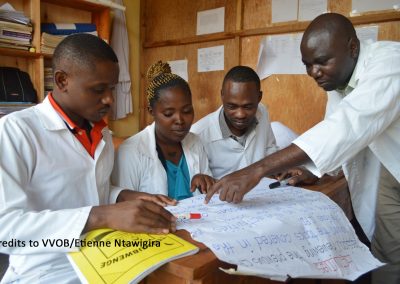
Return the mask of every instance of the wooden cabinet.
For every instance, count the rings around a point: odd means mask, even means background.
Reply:
[[[16,10],[23,11],[25,15],[31,19],[33,26],[33,34],[32,45],[35,51],[26,51],[8,48],[0,48],[0,66],[16,67],[24,71],[29,73],[34,86],[37,92],[39,101],[43,100],[45,92],[44,85],[44,68],[51,65],[51,56],[42,54],[40,48],[40,35],[41,37],[40,24],[43,22],[72,23],[95,23],[97,27],[98,35],[109,43],[110,36],[110,7],[106,3],[93,0],[0,0],[0,6],[8,1]]]

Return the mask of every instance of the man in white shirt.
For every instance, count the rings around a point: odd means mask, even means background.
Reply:
[[[371,151],[367,156],[372,154],[381,164],[376,212],[376,226],[371,244],[373,254],[379,259],[388,264],[373,272],[372,277],[373,283],[400,283],[400,129],[400,42],[378,42],[361,46],[351,23],[347,18],[339,14],[328,13],[319,16],[313,20],[304,33],[301,44],[302,59],[310,76],[326,91],[335,91],[341,95],[341,101],[335,105],[334,110],[321,122],[296,139],[293,144],[240,171],[228,175],[215,184],[209,191],[206,198],[207,203],[213,194],[219,191],[221,200],[240,202],[245,194],[255,186],[263,176],[279,173],[296,166],[304,165],[317,176],[330,172],[347,163],[365,150]]]
[[[270,123],[268,112],[265,106],[260,103],[262,96],[262,92],[260,89],[260,79],[254,70],[246,66],[235,66],[225,76],[222,86],[221,97],[223,105],[216,111],[208,115],[200,120],[192,126],[191,131],[199,135],[207,153],[210,167],[214,178],[220,178],[225,175],[245,167],[276,151],[277,147]]]
[[[114,157],[114,151],[110,133],[103,118],[108,112],[113,101],[112,90],[117,83],[119,70],[117,57],[111,48],[100,38],[87,34],[76,34],[68,37],[59,44],[54,53],[53,64],[55,88],[42,103],[22,111],[10,114],[0,119],[0,253],[10,254],[9,267],[1,283],[76,283],[80,280],[67,259],[66,253],[79,250],[77,243],[83,233],[98,228],[107,228],[135,232],[166,233],[175,230],[175,218],[159,204],[171,203],[167,197],[136,194],[121,188],[111,186],[110,179]],[[50,246],[47,241],[63,242],[62,246]]]

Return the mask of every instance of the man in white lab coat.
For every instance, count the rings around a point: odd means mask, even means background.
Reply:
[[[235,66],[225,76],[222,86],[221,97],[223,105],[216,111],[208,115],[200,120],[192,126],[191,131],[199,135],[205,147],[209,161],[210,168],[214,178],[220,178],[227,174],[245,167],[276,151],[277,147],[266,107],[261,103],[262,93],[260,89],[260,79],[252,68],[245,66]]]
[[[42,103],[28,109],[5,116],[0,121],[0,252],[10,255],[9,267],[1,283],[17,282],[22,283],[75,283],[79,281],[67,259],[66,253],[79,250],[75,241],[79,239],[83,233],[94,229],[107,227],[119,230],[139,232],[166,233],[175,229],[175,218],[161,206],[154,202],[165,203],[170,201],[164,197],[142,194],[129,196],[126,191],[110,185],[110,176],[113,165],[114,152],[110,133],[103,118],[108,112],[113,101],[112,90],[117,83],[119,70],[117,57],[111,48],[100,38],[87,34],[75,34],[64,39],[55,50],[53,61],[55,88]],[[56,246],[50,246],[48,241],[56,241]]]
[[[376,209],[375,229],[371,244],[373,254],[380,260],[388,264],[373,272],[372,277],[373,283],[400,283],[400,137],[400,42],[378,42],[367,45],[360,44],[350,20],[340,14],[328,13],[319,16],[313,20],[304,33],[301,44],[302,59],[310,76],[326,91],[335,91],[335,97],[341,101],[334,104],[334,110],[321,122],[293,141],[292,145],[267,157],[260,161],[242,170],[226,176],[214,185],[209,191],[206,198],[206,202],[219,190],[221,200],[240,202],[245,194],[255,186],[263,176],[277,173],[299,165],[304,165],[316,175],[320,176],[350,162],[364,154],[364,163],[370,164],[370,155],[380,161],[379,186]],[[364,183],[366,179],[372,177],[358,168],[359,179]],[[370,193],[361,191],[359,195]],[[361,189],[366,187],[361,185]]]

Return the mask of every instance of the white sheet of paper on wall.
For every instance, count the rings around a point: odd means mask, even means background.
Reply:
[[[261,80],[265,79],[266,78],[272,74],[270,73],[268,73],[267,66],[267,60],[266,47],[266,43],[265,36],[260,42],[259,52],[257,61],[256,72]]]
[[[224,45],[220,45],[222,46],[217,46],[205,48],[198,49],[198,72],[206,72],[213,71],[224,70]]]
[[[295,21],[297,20],[298,4],[298,0],[272,0],[271,22],[273,23],[282,22]]]
[[[306,70],[302,62],[300,50],[300,46],[302,35],[302,33],[297,33],[295,34],[287,34],[268,36],[263,38],[260,44],[260,51],[256,71],[260,78],[263,79],[273,74],[306,74]]]
[[[356,31],[357,37],[358,37],[360,41],[369,42],[374,42],[378,40],[378,26],[367,26],[365,27],[359,27],[355,29]]]
[[[182,78],[188,82],[188,60],[184,59],[182,60],[180,60],[168,61],[169,66],[170,65],[172,73],[178,75]]]
[[[371,11],[388,10],[393,9],[398,10],[400,7],[400,1],[398,0],[352,0],[352,14],[354,14]]]
[[[209,34],[214,33],[221,32],[225,31],[224,30],[225,8],[226,7],[222,7],[218,8],[209,10],[201,11],[197,13],[197,28],[196,35]]]
[[[308,21],[312,20],[319,15],[327,12],[327,0],[299,0],[299,5],[298,20],[301,21]]]

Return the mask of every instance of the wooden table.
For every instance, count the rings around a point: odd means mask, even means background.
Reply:
[[[175,234],[198,246],[200,250],[197,254],[178,259],[168,263],[158,269],[145,278],[141,283],[146,284],[229,284],[243,284],[250,283],[257,284],[266,283],[270,284],[275,283],[283,283],[257,277],[243,276],[233,276],[219,270],[219,267],[228,268],[234,267],[233,265],[225,263],[217,259],[213,252],[202,243],[197,242],[192,239],[187,231],[180,230]],[[318,184],[311,186],[305,186],[309,189],[323,192],[339,205],[344,211],[347,217],[351,220],[353,216],[349,193],[345,177],[335,178],[327,176],[321,179]],[[346,282],[341,280],[322,280],[300,279],[294,279],[288,283],[299,284],[341,284]]]

